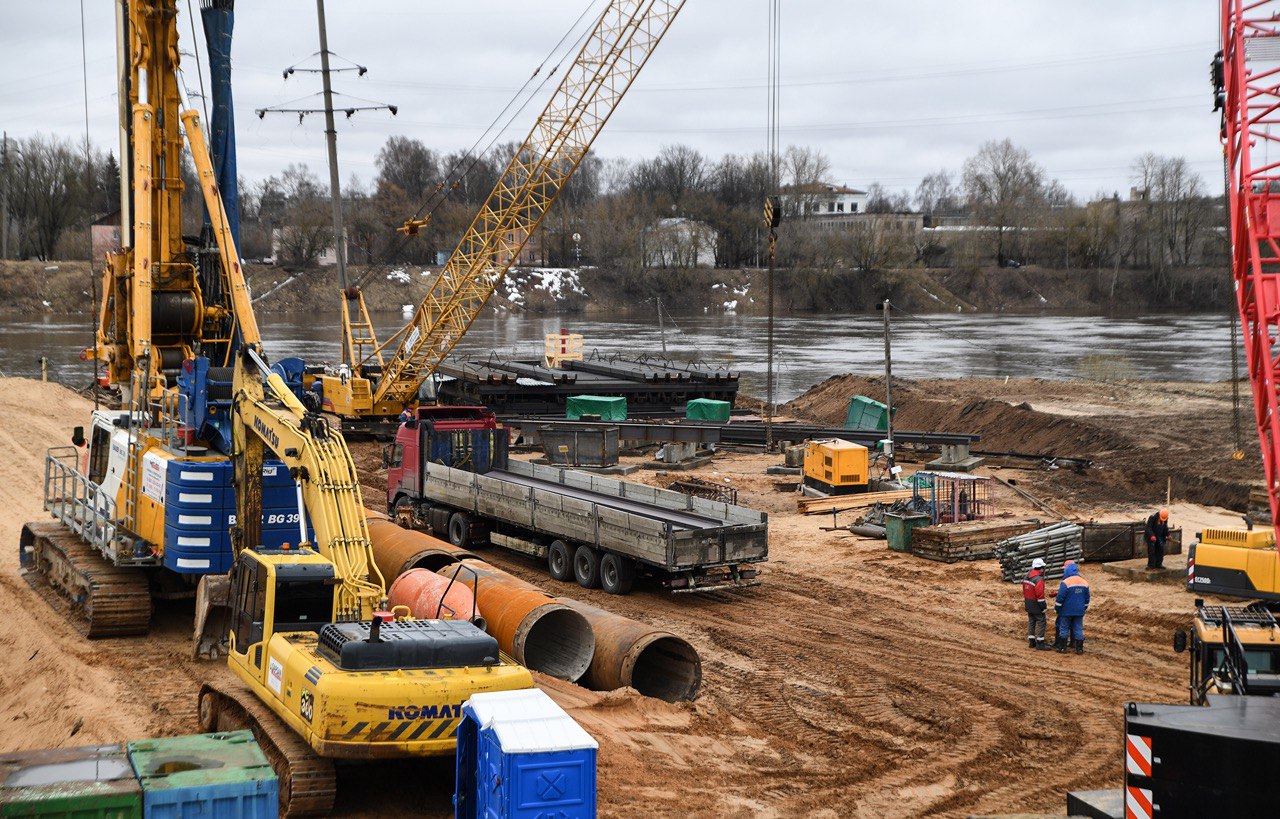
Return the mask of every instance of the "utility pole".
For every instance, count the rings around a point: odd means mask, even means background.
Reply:
[[[262,119],[268,113],[297,113],[300,122],[308,114],[323,113],[325,117],[325,132],[327,145],[334,238],[340,284],[344,291],[350,287],[346,269],[347,257],[347,241],[344,224],[337,153],[336,132],[331,74],[347,71],[356,71],[359,77],[368,72],[365,66],[352,63],[348,66],[331,68],[330,60],[331,54],[328,45],[324,0],[316,0],[320,50],[320,69],[301,68],[296,65],[285,69],[283,73],[286,80],[293,73],[321,73],[324,105],[322,109],[278,107],[256,109],[255,113]],[[393,116],[397,114],[397,105],[375,103],[370,105],[344,105],[342,109],[349,120],[357,111],[389,110]]]
[[[894,451],[891,355],[890,330],[890,318],[891,302],[886,299],[882,303],[883,317],[884,362],[885,367],[887,420],[886,433],[886,449],[887,461],[891,471],[896,465]]]
[[[3,174],[4,188],[3,195],[0,199],[0,260],[9,260],[9,222],[8,213],[10,182],[10,174],[7,141],[7,131],[4,131],[0,146],[0,168]]]
[[[667,354],[667,349],[665,335],[665,331],[662,312],[662,301],[660,295],[657,299],[657,305],[658,319],[660,334],[661,347],[664,358]]]
[[[325,13],[323,0],[317,0],[317,10],[326,133],[334,230],[334,242],[337,255],[337,265],[341,289],[345,291],[349,286],[346,268],[346,240],[341,199],[332,93]]]

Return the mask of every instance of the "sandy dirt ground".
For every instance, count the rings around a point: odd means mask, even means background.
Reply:
[[[961,816],[1032,811],[1063,813],[1067,789],[1117,787],[1121,779],[1121,708],[1127,700],[1185,702],[1185,659],[1171,652],[1171,633],[1188,622],[1191,598],[1179,585],[1133,584],[1085,565],[1095,596],[1086,623],[1088,653],[1081,656],[1029,651],[1022,636],[1025,623],[1018,586],[1001,582],[993,560],[945,565],[887,551],[883,543],[823,530],[830,517],[797,515],[790,479],[762,474],[777,456],[725,454],[694,474],[736,485],[740,503],[770,512],[771,558],[756,589],[673,596],[642,583],[630,596],[616,597],[549,580],[538,562],[491,548],[484,555],[495,564],[541,586],[668,629],[690,640],[703,657],[703,693],[694,703],[668,704],[627,691],[596,693],[540,676],[540,683],[600,741],[600,805],[602,816]],[[61,387],[11,378],[0,383],[0,532],[10,547],[0,553],[0,641],[0,752],[195,732],[194,699],[200,681],[228,674],[221,664],[188,660],[191,603],[161,604],[148,637],[87,643],[18,577],[16,544],[22,521],[41,519],[40,487],[44,449],[69,439],[71,428],[86,419],[90,404]],[[341,769],[339,815],[408,811],[449,816],[450,766],[445,760]],[[1108,518],[1137,516],[1162,499],[1164,479],[1121,489],[1106,499],[1098,476],[1008,462],[996,473],[1052,495],[1055,503]],[[1181,502],[1173,506],[1173,521],[1189,529],[1238,521],[1224,509]],[[1066,389],[1060,399],[1032,402],[1039,421],[1088,417],[1086,400]],[[377,465],[381,444],[353,445],[371,506],[377,505],[385,478]],[[1000,489],[996,498],[1004,512],[1041,515],[1009,490]],[[1117,433],[1098,460],[1133,458],[1126,434]],[[991,390],[957,381],[953,406],[990,399],[964,394]],[[1097,412],[1080,437],[1108,431],[1111,422]],[[659,485],[671,478],[643,471],[634,478]]]

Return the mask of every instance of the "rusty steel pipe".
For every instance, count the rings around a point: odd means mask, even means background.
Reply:
[[[588,687],[597,690],[610,690],[630,686],[643,695],[674,702],[696,699],[700,686],[702,674],[700,657],[691,644],[674,634],[598,608],[574,599],[562,597],[558,600],[586,618],[595,634],[596,649],[585,681]]]
[[[463,584],[470,590],[486,621],[486,629],[498,642],[501,649],[528,668],[571,681],[577,681],[586,673],[595,651],[594,631],[584,617],[536,587],[497,569],[473,557],[459,558],[471,554],[422,533],[402,528],[392,522],[369,519],[368,524],[375,560],[387,578],[398,578],[403,569],[411,569],[425,561],[448,559],[436,572]]]
[[[587,672],[596,648],[593,630],[585,618],[542,590],[477,559],[465,559],[441,570],[442,574],[474,589],[477,604],[485,614],[489,633],[496,638],[501,646],[526,667],[575,682]]]
[[[402,574],[412,569],[422,568],[438,572],[445,567],[468,557],[475,558],[473,553],[420,532],[405,529],[385,516],[378,518],[368,515],[367,522],[375,561],[388,585]]]

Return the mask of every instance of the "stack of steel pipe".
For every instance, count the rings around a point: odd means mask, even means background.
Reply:
[[[997,544],[995,553],[1001,565],[1004,579],[1011,582],[1020,582],[1029,572],[1032,561],[1037,558],[1045,560],[1044,578],[1049,580],[1062,578],[1064,563],[1069,560],[1080,561],[1082,553],[1082,527],[1072,522],[1062,522],[1002,541]]]
[[[533,586],[504,573],[499,576],[494,569],[463,550],[425,534],[401,527],[389,521],[369,519],[369,532],[375,561],[394,590],[402,590],[403,596],[392,596],[389,605],[408,605],[414,617],[437,618],[440,601],[421,590],[419,584],[400,585],[400,576],[418,569],[429,569],[470,589],[486,623],[486,629],[498,642],[501,649],[526,667],[575,682],[587,672],[596,646],[591,627],[582,615]]]
[[[569,598],[555,598],[541,589],[483,561],[467,551],[427,535],[370,516],[369,529],[375,560],[391,584],[404,573],[425,567],[474,590],[475,604],[502,650],[530,669],[584,684],[598,691],[630,686],[645,695],[670,701],[693,700],[701,684],[701,661],[695,649],[685,640],[668,632]],[[432,617],[438,606],[429,600],[414,611],[414,616]]]

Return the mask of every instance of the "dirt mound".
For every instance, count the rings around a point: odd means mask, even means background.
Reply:
[[[902,429],[930,432],[976,433],[982,436],[974,448],[1002,452],[1019,452],[1033,455],[1095,458],[1115,451],[1133,449],[1134,442],[1099,425],[1037,410],[1026,402],[1015,404],[992,398],[973,398],[951,394],[945,382],[923,383],[894,379],[895,426]],[[790,414],[836,426],[844,424],[849,399],[855,394],[884,399],[884,379],[850,375],[831,377],[784,406],[784,410]]]

